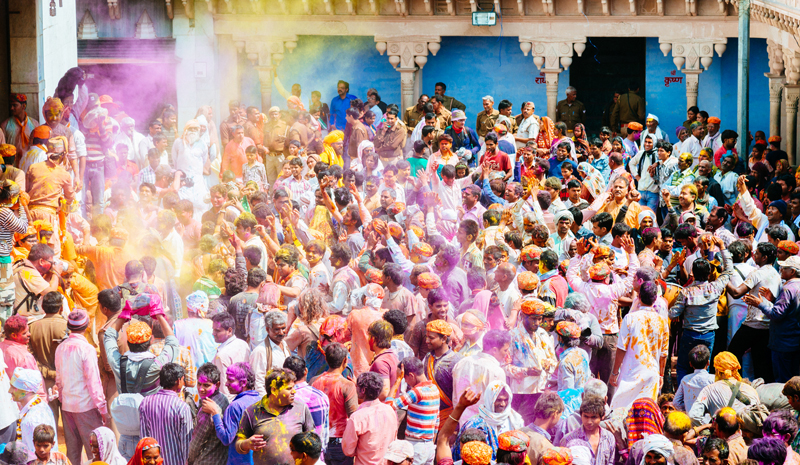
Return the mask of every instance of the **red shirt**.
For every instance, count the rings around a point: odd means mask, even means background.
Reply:
[[[397,366],[399,362],[395,353],[390,349],[389,349],[379,354],[374,357],[369,371],[377,373],[384,379],[388,378],[390,387],[394,385],[397,377]]]
[[[511,165],[510,160],[507,154],[499,150],[495,150],[494,154],[485,153],[482,161],[487,167],[493,171],[500,171],[507,172],[511,169]]]
[[[721,167],[721,161],[722,157],[726,155],[727,151],[727,149],[723,146],[722,146],[715,152],[714,156],[714,160],[715,164],[717,167]],[[732,151],[733,154],[738,156],[737,150],[734,148]]]
[[[311,386],[323,392],[328,396],[330,405],[329,421],[330,429],[330,437],[340,438],[343,436],[348,417],[348,411],[352,413],[358,408],[358,402],[356,388],[355,384],[351,381],[338,374],[327,372],[319,376]]]

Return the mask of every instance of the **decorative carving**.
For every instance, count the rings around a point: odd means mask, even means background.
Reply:
[[[636,0],[629,0],[630,11],[632,16],[636,16],[637,15],[636,4]]]
[[[134,37],[138,39],[153,39],[157,38],[154,27],[153,23],[146,10],[145,9],[136,24],[135,32]]]
[[[234,10],[233,0],[224,0],[225,5],[226,3],[227,13],[230,14],[235,14],[235,8]]]
[[[786,81],[787,85],[796,85],[800,79],[800,53],[794,51],[788,48],[783,48],[783,58]]]
[[[174,19],[174,12],[172,2],[172,0],[166,0],[166,5],[167,15],[169,19]]]
[[[715,39],[663,39],[659,38],[661,52],[667,57],[670,50],[672,51],[673,61],[679,71],[685,65],[687,70],[697,70],[702,71],[701,66],[706,69],[711,65],[715,50],[720,57],[726,49],[727,39],[723,38]]]
[[[686,15],[689,16],[696,16],[697,12],[696,11],[696,0],[685,0]]]
[[[331,0],[323,0],[325,6],[325,10],[327,14],[331,15],[333,14]]]
[[[525,16],[525,9],[524,0],[517,0],[518,12],[519,15],[521,16]]]
[[[432,15],[434,14],[432,5],[431,4],[431,0],[424,0],[425,8],[428,15]]]
[[[120,8],[118,0],[107,0],[110,20],[117,20],[121,18]],[[53,11],[51,11],[51,16],[55,16]],[[55,2],[50,2],[53,3]]]
[[[601,4],[603,13],[603,15],[608,16],[610,16],[610,11],[609,7],[608,0],[601,0]]]
[[[194,0],[181,0],[184,8],[184,12],[186,16],[190,19],[194,19]]]
[[[85,13],[78,26],[78,30],[77,37],[80,40],[98,39],[96,24],[88,8]]]
[[[369,0],[370,4],[370,9],[373,14],[377,15],[378,13],[378,9],[376,4],[377,2],[377,0]]]
[[[661,0],[657,0],[656,4],[657,8],[657,14],[660,16],[664,16],[663,1]]]
[[[394,38],[375,36],[376,48],[382,56],[382,49],[387,52],[390,62],[395,68],[404,69],[412,69],[423,68],[427,61],[427,56],[429,52],[435,56],[440,48],[440,37],[432,36],[430,37],[426,36],[414,37],[414,36]]]
[[[534,62],[540,70],[542,66],[553,69],[560,68],[560,66],[568,67],[571,63],[573,51],[581,55],[585,49],[586,38],[562,39],[544,39],[520,37],[520,47],[526,57],[530,51],[532,53]],[[563,62],[562,58],[568,58],[569,60]]]
[[[769,60],[770,73],[772,74],[779,75],[783,73],[784,69],[784,65],[783,48],[778,44],[773,41],[768,39],[767,42],[767,48]]]
[[[554,9],[553,0],[541,0],[542,2],[543,8],[543,12],[548,16],[553,16],[554,14]]]
[[[397,14],[401,15],[402,16],[407,16],[407,7],[405,1],[406,0],[394,0]]]

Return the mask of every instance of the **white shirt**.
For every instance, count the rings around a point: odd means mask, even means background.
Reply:
[[[226,383],[226,373],[227,367],[240,362],[247,362],[250,354],[250,349],[248,343],[233,336],[219,346],[215,357],[213,363],[219,370],[221,374],[220,381],[220,390],[231,402],[236,396],[229,393]]]
[[[718,129],[716,134],[713,136],[709,134],[705,136],[702,142],[702,147],[711,147],[715,153],[722,146],[721,133]]]
[[[0,429],[4,428],[14,422],[19,418],[18,414],[19,410],[17,403],[13,401],[9,391],[10,385],[10,381],[7,375],[6,370],[7,366],[4,361],[2,350],[0,350]]]
[[[540,126],[539,120],[536,115],[532,115],[529,117],[524,119],[519,126],[518,130],[516,135],[522,138],[531,139],[535,141],[538,135]],[[516,142],[517,149],[525,147],[526,144],[521,142]]]
[[[432,185],[432,191],[438,194],[442,204],[441,209],[450,209],[456,212],[463,205],[462,196],[462,189],[474,183],[470,175],[460,179],[454,179],[453,183],[449,186],[434,173],[431,177]]]
[[[35,397],[19,410],[19,416],[21,423],[21,440],[25,446],[28,452],[28,461],[36,459],[35,450],[35,446],[33,440],[33,433],[35,428],[41,424],[47,424],[54,428],[54,444],[53,449],[57,450],[58,446],[57,431],[57,426],[52,411],[45,399],[34,406],[30,406],[39,398]]]
[[[686,139],[681,146],[682,153],[692,153],[693,157],[693,162],[692,167],[695,167],[699,161],[698,157],[702,148],[700,141],[693,135],[692,135]]]
[[[455,398],[460,398],[463,392],[469,387],[473,392],[483,394],[487,385],[496,380],[506,382],[506,374],[498,361],[491,355],[482,352],[477,354],[464,358],[457,362],[452,371],[453,377],[453,394]],[[460,424],[463,424],[473,416],[478,414],[479,403],[467,408],[461,418]]]
[[[170,254],[172,256],[175,267],[175,272],[174,277],[179,278],[184,257],[184,247],[183,240],[179,233],[173,228],[172,228],[171,232],[162,240],[162,244],[164,244],[165,248]]]
[[[285,340],[281,342],[280,346],[276,345],[268,336],[265,341],[258,345],[249,356],[249,363],[255,374],[256,380],[255,388],[261,396],[266,395],[265,382],[266,372],[274,368],[281,368],[284,362],[291,354],[286,347]],[[268,340],[272,350],[272,366],[267,368],[266,349],[265,344]]]

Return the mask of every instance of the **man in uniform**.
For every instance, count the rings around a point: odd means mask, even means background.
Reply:
[[[407,128],[408,135],[410,136],[416,126],[424,117],[425,113],[424,106],[428,102],[429,98],[427,94],[422,94],[419,98],[416,105],[406,109],[403,116],[403,121]]]
[[[264,145],[268,151],[265,164],[267,179],[271,187],[280,174],[283,167],[286,137],[288,133],[288,125],[281,117],[280,107],[274,106],[268,110],[268,120],[264,127]]]
[[[499,111],[493,108],[494,100],[492,96],[488,95],[482,98],[482,101],[484,110],[480,112],[477,116],[475,129],[479,137],[483,138],[491,130],[492,130],[499,115]]]
[[[556,121],[565,123],[568,131],[572,131],[575,125],[579,123],[585,123],[585,108],[584,104],[576,99],[577,95],[577,90],[571,86],[566,89],[566,99],[557,103],[556,110]]]
[[[628,123],[633,122],[644,123],[646,113],[645,110],[645,100],[637,94],[639,90],[639,84],[633,81],[629,84],[627,93],[620,95],[617,105],[613,111],[611,120],[614,130],[623,126],[627,127]]]
[[[439,97],[445,109],[451,112],[455,109],[466,110],[466,106],[462,103],[451,96],[446,96],[445,93],[446,89],[446,85],[442,82],[435,83],[435,95]]]

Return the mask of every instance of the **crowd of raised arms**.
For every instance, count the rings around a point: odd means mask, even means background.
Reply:
[[[748,155],[735,151],[739,135],[694,106],[677,129],[663,129],[631,82],[603,110],[604,127],[585,128],[586,110],[571,86],[556,107],[556,121],[536,115],[533,102],[523,102],[517,115],[511,102],[486,96],[473,124],[443,83],[406,110],[383,102],[375,88],[360,100],[342,80],[329,106],[315,90],[305,104],[299,84],[281,92],[288,109],[248,107],[234,100],[219,125],[210,105],[180,126],[174,106],[153,102],[150,120],[136,122],[113,96],[93,93],[81,68],[69,69],[35,119],[24,94],[11,94],[10,116],[0,127],[0,314],[4,336],[0,346],[0,464],[71,465],[493,465],[800,465],[800,250],[796,241],[800,222],[800,190],[778,136],[747,135]]]

